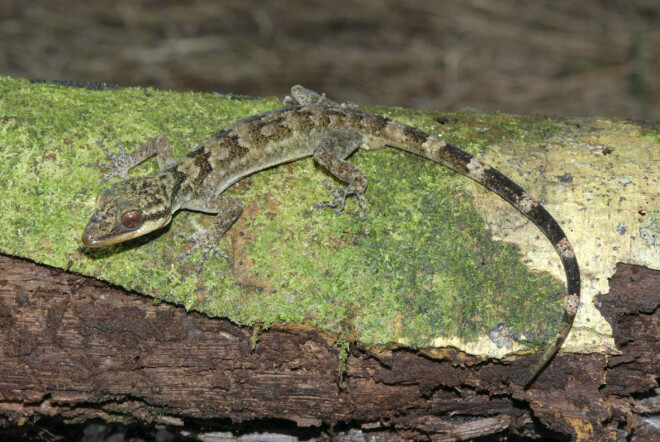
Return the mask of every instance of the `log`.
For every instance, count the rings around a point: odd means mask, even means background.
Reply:
[[[214,257],[200,273],[194,260],[176,259],[190,244],[173,234],[178,230],[190,233],[192,220],[208,225],[213,218],[182,212],[174,217],[171,228],[122,245],[94,251],[81,247],[80,234],[93,209],[101,173],[84,165],[103,160],[94,140],[109,142],[121,136],[129,149],[160,132],[171,137],[177,158],[216,130],[238,119],[281,106],[279,99],[250,100],[206,94],[189,94],[138,89],[90,91],[0,77],[3,110],[0,142],[0,438],[44,433],[71,439],[71,430],[100,420],[138,428],[242,432],[258,431],[312,437],[444,440],[504,436],[581,439],[657,438],[660,268],[657,155],[658,132],[651,123],[601,119],[529,117],[477,112],[440,113],[381,108],[377,110],[467,149],[506,174],[539,199],[567,231],[582,270],[582,296],[576,321],[565,345],[527,391],[520,381],[538,359],[529,346],[545,347],[562,315],[562,270],[553,249],[534,226],[493,194],[430,162],[391,149],[355,154],[350,159],[369,175],[369,216],[359,221],[353,200],[342,217],[312,208],[324,198],[323,171],[307,159],[255,174],[226,190],[245,204],[245,211],[220,244],[233,256],[233,265]],[[153,161],[134,174],[155,170]]]
[[[56,422],[75,424],[98,418],[113,423],[163,425],[173,428],[193,425],[224,430],[289,428],[288,433],[324,435],[335,430],[357,429],[368,435],[418,439],[451,440],[500,435],[572,438],[597,440],[625,438],[630,435],[649,440],[660,435],[654,423],[657,413],[657,380],[660,375],[660,271],[620,263],[610,283],[610,293],[598,297],[599,307],[611,324],[620,356],[559,354],[527,392],[515,380],[535,362],[533,355],[500,361],[479,361],[453,350],[435,358],[416,350],[397,349],[388,354],[352,345],[343,369],[340,365],[341,350],[332,339],[311,330],[275,328],[260,333],[255,346],[252,329],[236,325],[225,319],[211,318],[86,277],[9,256],[0,256],[0,423],[6,432]]]

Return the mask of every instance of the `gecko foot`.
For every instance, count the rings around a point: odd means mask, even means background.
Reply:
[[[193,247],[189,250],[178,255],[177,260],[181,261],[186,258],[192,256],[196,251],[201,250],[202,252],[196,274],[200,274],[202,270],[204,262],[209,258],[217,254],[226,259],[231,266],[234,262],[225,251],[218,246],[205,229],[192,220],[191,223],[197,231],[197,233],[193,235],[187,235],[179,231],[175,231],[174,235],[184,238],[186,241],[190,241],[194,243]]]
[[[321,202],[316,204],[316,208],[320,209],[324,207],[330,207],[337,208],[336,213],[338,216],[343,212],[345,205],[346,198],[350,196],[355,196],[358,200],[362,212],[360,217],[362,220],[366,220],[366,201],[364,189],[359,188],[354,185],[350,184],[343,188],[333,188],[325,179],[321,182],[335,198],[333,200]]]
[[[112,178],[119,177],[123,179],[126,178],[127,174],[131,167],[130,161],[125,154],[121,138],[118,138],[118,154],[113,154],[102,142],[97,140],[96,143],[102,149],[104,154],[110,161],[106,163],[89,163],[84,167],[95,167],[103,169],[110,169],[110,172],[100,181],[99,185]]]

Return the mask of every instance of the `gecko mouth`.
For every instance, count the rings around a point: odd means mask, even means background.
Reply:
[[[92,234],[90,234],[89,228],[85,228],[82,234],[82,241],[85,246],[92,248],[96,248],[114,245],[134,238],[146,233],[150,230],[144,231],[140,231],[143,229],[138,229],[133,231],[115,232],[106,236],[96,237]]]
[[[82,241],[84,245],[91,248],[95,248],[107,246],[115,244],[122,241],[124,239],[112,238],[104,240],[92,238],[85,228],[82,235]]]
[[[91,220],[87,227],[83,231],[81,239],[84,245],[91,248],[96,248],[108,246],[119,243],[140,235],[135,235],[134,232],[114,232],[114,234],[99,236],[101,235],[95,235],[92,226],[94,220]]]
[[[122,234],[105,238],[94,238],[85,230],[82,235],[82,241],[85,246],[92,248],[96,248],[110,246],[116,244],[141,236],[141,234],[136,234],[133,232],[126,232]]]

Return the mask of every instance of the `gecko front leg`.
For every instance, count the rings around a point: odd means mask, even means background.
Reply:
[[[357,197],[362,212],[361,219],[366,219],[366,203],[365,192],[368,182],[366,175],[354,165],[344,159],[359,148],[362,143],[362,137],[359,132],[351,130],[338,130],[323,137],[313,152],[313,159],[325,168],[334,176],[347,184],[344,188],[333,188],[324,179],[323,183],[335,198],[330,201],[318,203],[316,207],[321,208],[327,206],[337,208],[337,215],[341,214],[344,208],[346,198],[352,195]]]
[[[159,135],[141,145],[128,155],[125,154],[121,139],[118,139],[118,154],[113,154],[99,140],[95,143],[102,148],[103,152],[110,161],[106,163],[89,163],[84,167],[95,167],[103,169],[110,169],[110,172],[101,180],[99,184],[103,184],[107,180],[117,177],[124,179],[131,168],[156,155],[159,168],[162,171],[175,163],[173,158],[172,147],[167,137],[163,135]]]
[[[240,201],[224,195],[220,195],[211,199],[199,198],[188,201],[180,208],[189,210],[207,213],[216,213],[217,215],[209,229],[204,229],[193,221],[193,224],[198,232],[190,237],[179,232],[175,232],[175,235],[180,236],[187,240],[194,242],[194,247],[178,256],[179,260],[191,255],[198,250],[202,250],[202,255],[198,271],[200,273],[203,262],[211,256],[217,254],[223,257],[231,264],[234,263],[229,256],[218,244],[219,241],[234,223],[239,218],[243,211],[243,206]]]

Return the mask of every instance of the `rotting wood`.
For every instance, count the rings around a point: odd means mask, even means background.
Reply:
[[[95,280],[12,257],[0,256],[0,424],[5,427],[34,424],[47,417],[75,424],[95,417],[128,423],[142,422],[178,426],[201,421],[208,427],[283,420],[324,433],[338,424],[409,438],[476,437],[497,434],[568,436],[581,439],[621,438],[631,433],[645,437],[660,436],[651,421],[657,413],[657,388],[660,371],[660,272],[621,263],[612,279],[610,293],[599,296],[600,309],[612,324],[620,356],[560,354],[526,392],[516,380],[534,363],[535,355],[481,363],[456,352],[439,361],[412,350],[399,349],[384,357],[356,347],[349,355],[342,383],[338,385],[339,351],[326,337],[304,330],[278,328],[262,332],[254,352],[250,347],[252,330],[221,319],[210,318],[116,288]]]

